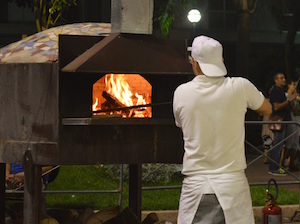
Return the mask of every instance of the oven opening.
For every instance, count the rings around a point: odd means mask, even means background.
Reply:
[[[102,117],[100,116],[109,117],[136,118],[151,118],[152,116],[151,100],[152,92],[152,86],[145,78],[138,74],[107,74],[101,78],[93,84],[93,102],[92,109],[94,117]]]

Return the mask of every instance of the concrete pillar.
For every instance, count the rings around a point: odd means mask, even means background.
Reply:
[[[153,13],[153,0],[111,0],[111,25],[112,33],[125,33],[148,34],[152,34],[152,29],[153,29],[152,25]]]

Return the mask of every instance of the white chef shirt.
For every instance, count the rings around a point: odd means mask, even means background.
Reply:
[[[243,204],[238,204],[242,201],[234,201],[239,206],[244,206],[249,214],[252,210],[252,206],[248,183],[244,173],[246,166],[244,147],[244,136],[245,138],[244,124],[245,114],[248,108],[256,110],[263,104],[264,97],[251,82],[244,78],[239,78],[209,77],[202,75],[198,75],[191,81],[181,85],[174,91],[173,108],[176,125],[182,129],[183,133],[185,154],[183,160],[183,168],[182,173],[189,178],[193,177],[195,180],[204,181],[204,183],[190,184],[195,188],[191,191],[183,191],[181,197],[180,210],[185,207],[189,207],[189,213],[179,211],[179,223],[186,224],[191,223],[200,201],[202,194],[209,184],[213,189],[224,211],[225,218],[227,223],[233,222],[227,222],[230,217],[236,217],[234,210],[231,209],[234,205],[232,200],[226,200],[225,192],[232,192],[232,198],[236,198],[238,193],[243,193]],[[243,175],[243,184],[236,185],[231,181],[226,184],[221,182],[215,181],[215,177],[227,179],[228,175],[235,180],[240,180]],[[183,188],[187,188],[187,184],[183,184]],[[188,184],[190,179],[184,179]],[[247,192],[242,192],[246,187]],[[188,217],[191,213],[193,217]],[[181,222],[181,218],[186,221]],[[238,222],[241,223],[249,223],[247,222]],[[217,188],[214,184],[218,184]]]

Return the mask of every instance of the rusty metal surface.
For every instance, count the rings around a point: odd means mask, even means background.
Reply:
[[[102,117],[98,117],[94,118],[63,118],[62,121],[62,125],[78,126],[81,125],[165,125],[174,126],[175,124],[174,120],[172,119],[162,119],[142,118],[135,118],[131,119],[121,118],[111,118],[107,117],[101,118]]]
[[[31,148],[39,148],[39,152],[45,151],[45,148],[57,148],[56,144],[58,139],[58,63],[46,63],[44,64],[1,64],[0,67],[0,118],[0,162],[22,162],[22,156],[26,149]],[[45,152],[40,154],[45,156]]]
[[[60,140],[59,144],[60,148],[59,161],[60,164],[121,164],[156,163],[181,163],[183,154],[183,143],[181,130],[173,124],[165,125],[141,124],[137,125],[65,125],[60,128]]]
[[[69,35],[59,35],[59,59],[59,64],[60,68],[65,66],[87,50],[100,41],[105,37],[103,36],[88,36],[90,37],[79,35],[72,35],[72,41],[65,37],[69,37]],[[60,53],[61,52],[63,52],[63,54]]]
[[[156,39],[152,35],[132,34],[112,34],[97,43],[92,47],[79,56],[70,63],[62,68],[62,72],[74,72],[97,73],[136,73],[158,75],[163,74],[167,76],[176,75],[183,75],[192,74],[191,66],[184,54],[181,54],[169,45],[165,41]],[[184,53],[185,43],[182,41],[178,43],[179,49],[180,47]],[[72,42],[72,36],[64,36],[61,38],[67,38],[71,44]],[[64,55],[64,51],[59,53]]]

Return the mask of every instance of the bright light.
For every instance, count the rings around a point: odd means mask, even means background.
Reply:
[[[201,14],[200,14],[199,10],[195,9],[193,9],[189,11],[187,17],[190,22],[195,23],[199,22],[201,18]]]

